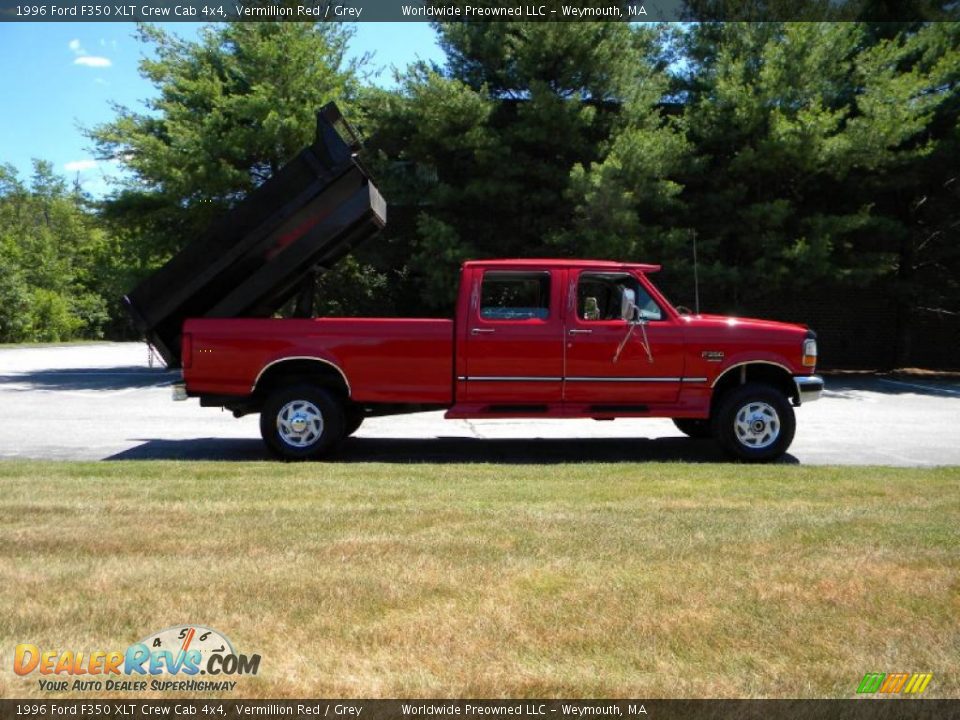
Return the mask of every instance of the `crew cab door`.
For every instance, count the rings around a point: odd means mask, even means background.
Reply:
[[[465,328],[466,374],[458,378],[460,387],[465,389],[465,401],[486,402],[515,406],[527,404],[561,402],[563,366],[563,320],[561,316],[564,272],[531,266],[506,269],[477,269],[473,272],[471,293]]]
[[[564,396],[566,402],[613,406],[645,405],[651,403],[668,403],[678,400],[684,369],[684,333],[677,320],[656,300],[641,276],[624,271],[607,272],[586,270],[569,272],[565,334],[566,366]],[[632,326],[621,317],[621,301],[624,288],[633,289],[642,321]]]

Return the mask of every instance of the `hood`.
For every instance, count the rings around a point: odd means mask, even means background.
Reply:
[[[734,331],[741,329],[747,331],[762,331],[805,336],[809,327],[805,325],[761,319],[705,314],[699,315],[682,315],[681,319],[691,327],[715,329],[728,328]]]

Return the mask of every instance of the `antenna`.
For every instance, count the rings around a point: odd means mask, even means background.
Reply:
[[[699,288],[698,273],[697,242],[697,234],[695,229],[691,230],[693,250],[694,276],[695,292],[695,314],[700,316]]]

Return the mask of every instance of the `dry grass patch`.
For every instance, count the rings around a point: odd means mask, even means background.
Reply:
[[[262,655],[261,674],[239,680],[237,697],[418,696],[850,697],[864,672],[925,671],[935,674],[926,696],[960,697],[960,470],[656,464],[592,464],[539,466],[128,462],[87,464],[0,462],[0,697],[40,695],[35,676],[25,680],[12,674],[12,648],[21,641],[52,649],[120,649],[163,627],[194,622],[220,629],[244,652]]]

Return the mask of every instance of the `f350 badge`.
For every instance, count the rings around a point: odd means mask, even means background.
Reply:
[[[701,354],[702,358],[709,362],[718,362],[722,361],[725,355],[723,351],[709,350],[704,350]]]

